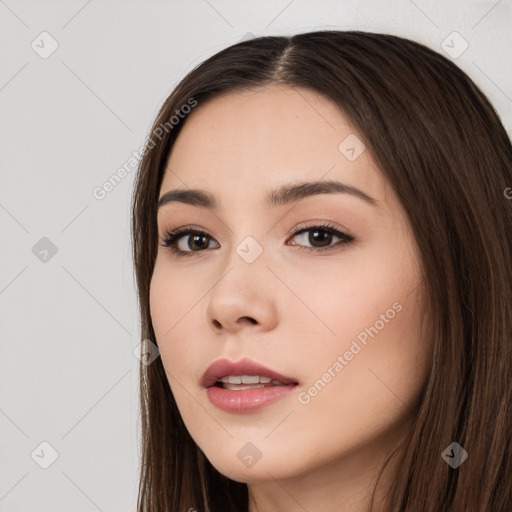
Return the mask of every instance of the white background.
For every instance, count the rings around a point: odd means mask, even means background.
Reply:
[[[101,201],[92,196],[94,188],[102,185],[142,144],[157,110],[179,80],[199,62],[250,34],[278,35],[324,29],[355,29],[390,33],[415,39],[444,54],[442,43],[454,30],[460,34],[451,45],[469,44],[467,50],[453,60],[487,93],[510,135],[512,126],[512,1],[428,1],[424,0],[362,1],[237,1],[233,0],[145,1],[80,0],[54,1],[0,0],[0,119],[1,141],[0,225],[2,245],[0,265],[0,461],[0,511],[135,511],[139,456],[138,360],[131,352],[141,343],[130,250],[130,205],[134,170]],[[43,263],[32,249],[45,236],[58,250]],[[40,40],[44,30],[59,44],[57,50],[44,60],[31,46],[32,42],[49,50],[51,39]],[[42,442],[49,443],[59,456],[46,470],[39,466],[51,461],[52,448]]]

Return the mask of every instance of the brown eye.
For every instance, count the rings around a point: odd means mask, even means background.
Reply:
[[[300,237],[308,233],[307,239],[302,242],[312,244],[309,247],[294,243],[290,245],[299,245],[300,249],[310,252],[320,252],[330,250],[342,245],[348,244],[355,240],[354,237],[342,232],[332,225],[327,224],[325,225],[316,225],[303,228],[295,232],[292,238]],[[195,229],[183,229],[171,233],[167,233],[162,239],[162,246],[170,249],[172,253],[179,257],[184,256],[192,256],[198,253],[204,252],[211,247],[209,243],[214,240],[209,234],[203,231]],[[335,238],[339,239],[338,243],[333,244]],[[181,243],[183,238],[184,243]]]
[[[326,224],[328,225],[309,226],[299,230],[294,233],[293,238],[309,233],[305,241],[307,243],[311,244],[311,247],[301,246],[301,249],[313,252],[318,252],[325,251],[338,246],[347,244],[355,240],[353,237],[347,234],[342,232],[333,226]],[[333,237],[341,239],[336,245],[331,245],[333,241]]]
[[[167,233],[162,239],[162,246],[170,249],[172,253],[176,254],[178,256],[190,256],[198,252],[203,252],[206,248],[208,250],[209,240],[213,240],[207,233],[197,230],[187,229],[174,232],[175,233]],[[187,240],[180,248],[180,240],[182,239]]]

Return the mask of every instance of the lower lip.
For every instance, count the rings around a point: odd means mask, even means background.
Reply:
[[[215,386],[207,387],[207,395],[210,401],[213,405],[226,412],[233,413],[251,413],[270,405],[294,393],[297,385],[276,386],[237,391],[229,390]]]

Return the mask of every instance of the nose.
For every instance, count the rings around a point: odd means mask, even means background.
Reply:
[[[216,333],[237,333],[244,329],[249,329],[254,332],[263,332],[274,328],[277,322],[277,296],[275,288],[275,278],[261,259],[249,264],[242,259],[235,255],[229,268],[213,288],[208,298],[207,315],[207,322]]]

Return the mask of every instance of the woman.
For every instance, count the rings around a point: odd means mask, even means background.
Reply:
[[[418,43],[391,35],[358,32],[323,31],[284,37],[260,37],[231,46],[206,60],[181,81],[163,105],[155,121],[137,177],[133,200],[133,248],[143,336],[158,346],[161,357],[141,368],[142,450],[139,510],[234,512],[312,511],[389,512],[504,512],[512,510],[511,406],[512,204],[505,193],[512,185],[512,146],[496,112],[476,85],[448,59]]]

